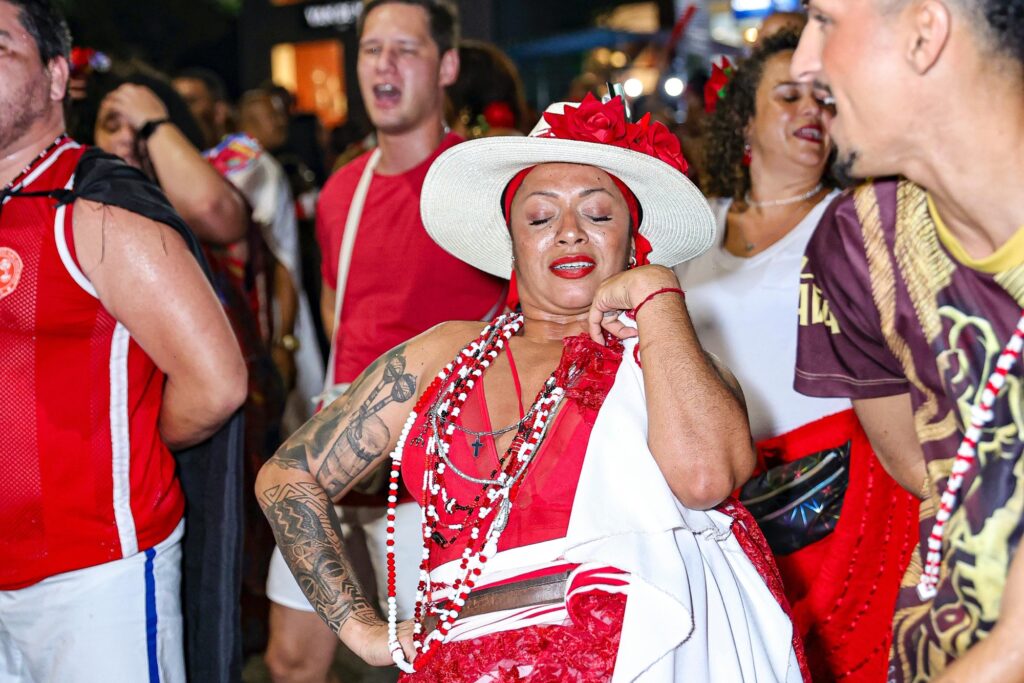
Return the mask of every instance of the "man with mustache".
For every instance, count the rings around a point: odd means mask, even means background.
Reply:
[[[903,486],[923,498],[920,544],[898,600],[889,681],[1024,681],[1024,654],[1017,644],[1024,621],[1024,561],[1017,550],[1024,527],[1024,399],[1019,351],[1024,301],[1024,111],[1024,5],[1018,0],[809,0],[809,22],[792,65],[794,78],[830,89],[834,107],[830,132],[837,145],[839,170],[852,177],[903,176],[860,186],[832,205],[807,250],[802,283],[814,291],[811,308],[801,311],[796,388],[812,396],[850,396],[882,462]]]

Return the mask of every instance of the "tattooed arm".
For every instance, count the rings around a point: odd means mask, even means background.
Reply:
[[[353,651],[373,665],[386,665],[392,662],[386,646],[386,626],[360,588],[345,552],[333,504],[388,457],[419,391],[428,353],[423,342],[416,340],[388,352],[365,371],[345,394],[299,429],[262,468],[256,483],[256,494],[286,561],[317,613]]]

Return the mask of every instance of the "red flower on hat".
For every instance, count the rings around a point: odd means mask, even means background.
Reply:
[[[648,128],[648,138],[653,151],[652,155],[685,174],[688,169],[688,164],[683,154],[679,138],[662,124],[656,122]]]
[[[710,114],[716,111],[718,102],[725,97],[727,87],[735,72],[735,68],[728,58],[723,56],[721,65],[713,63],[711,76],[705,86],[704,93],[706,111]]]
[[[563,114],[544,113],[544,117],[550,128],[543,136],[560,139],[599,143],[633,150],[656,158],[685,173],[688,167],[682,153],[679,139],[660,122],[651,123],[649,114],[635,124],[626,120],[624,103],[619,96],[603,103],[590,93],[578,107],[566,107]]]
[[[578,107],[566,107],[563,114],[545,112],[544,117],[551,127],[546,136],[561,139],[600,143],[621,147],[625,147],[626,130],[627,124],[624,105],[621,98],[617,97],[604,104],[589,92]]]

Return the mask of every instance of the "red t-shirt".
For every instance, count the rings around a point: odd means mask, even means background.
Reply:
[[[389,176],[374,173],[354,246],[337,337],[334,381],[350,382],[385,351],[444,321],[481,319],[493,313],[504,297],[505,282],[476,269],[444,251],[427,235],[420,217],[420,192],[428,169],[436,157],[462,140],[456,134],[448,134],[433,155],[405,173]],[[327,182],[321,194],[317,212],[317,236],[322,254],[322,275],[327,286],[336,288],[339,251],[349,210],[356,187],[368,161],[368,152],[337,171]]]

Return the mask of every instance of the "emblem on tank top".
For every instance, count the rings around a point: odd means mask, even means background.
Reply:
[[[0,247],[0,300],[13,292],[18,285],[23,267],[23,262],[17,252],[10,248],[6,247]]]

